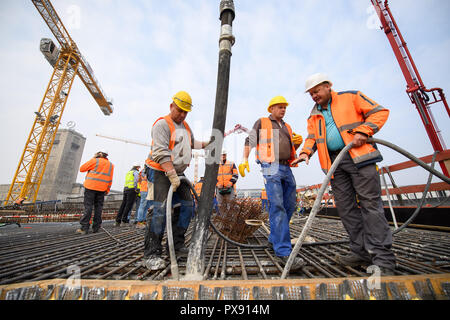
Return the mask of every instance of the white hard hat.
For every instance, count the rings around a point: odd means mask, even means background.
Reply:
[[[305,85],[305,93],[306,93],[311,89],[319,84],[323,83],[324,82],[329,82],[331,86],[332,84],[332,83],[327,75],[323,73],[317,73],[312,75],[306,80]]]
[[[108,155],[108,151],[105,149],[101,149],[97,152],[100,152],[104,154]]]
[[[140,163],[138,162],[134,162],[133,165],[133,167],[141,167]]]
[[[227,153],[226,149],[223,149],[221,154],[224,155],[222,154],[227,154]]]

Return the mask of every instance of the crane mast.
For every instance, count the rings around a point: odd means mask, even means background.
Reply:
[[[388,0],[371,0],[379,18],[381,23],[381,27],[385,33],[393,50],[402,72],[407,83],[407,93],[411,101],[416,107],[418,111],[434,150],[438,152],[444,151],[446,147],[440,131],[430,109],[431,105],[439,102],[443,103],[449,117],[450,117],[450,110],[442,89],[438,88],[427,89],[423,82],[405,41],[396,23],[388,4]],[[449,164],[441,160],[440,165],[443,172],[448,178],[449,175]]]
[[[31,130],[5,201],[5,205],[13,203],[20,204],[24,202],[36,202],[40,186],[61,119],[75,76],[79,76],[105,115],[109,115],[113,112],[112,103],[103,92],[91,68],[70,36],[49,0],[31,0],[61,46],[50,80],[40,106],[38,110]]]

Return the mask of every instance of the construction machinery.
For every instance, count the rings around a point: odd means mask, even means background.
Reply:
[[[104,114],[109,115],[113,112],[112,101],[105,95],[90,66],[69,34],[53,6],[49,0],[31,0],[61,46],[59,49],[50,39],[42,39],[40,45],[41,51],[54,69],[38,111],[35,114],[35,120],[32,127],[4,204],[21,204],[25,201],[34,203],[37,198],[40,186],[53,144],[54,140],[75,76],[78,75]]]
[[[430,107],[431,105],[439,102],[443,103],[449,117],[450,117],[450,111],[442,88],[437,88],[427,89],[423,82],[405,41],[396,23],[388,4],[388,0],[371,0],[374,7],[380,20],[382,29],[385,33],[393,50],[407,83],[407,89],[406,91],[412,102],[416,107],[419,113],[434,150],[438,152],[444,151],[446,147],[443,139],[441,133],[433,116]],[[449,178],[450,162],[441,161],[439,163],[444,174]]]

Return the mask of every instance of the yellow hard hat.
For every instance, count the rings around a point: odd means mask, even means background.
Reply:
[[[192,109],[192,101],[191,97],[187,92],[183,91],[178,91],[173,97],[173,101],[178,107],[184,111],[190,112]]]
[[[277,96],[273,98],[272,98],[269,103],[268,109],[267,109],[269,113],[271,112],[270,109],[271,106],[278,104],[285,104],[287,107],[289,104],[283,96]]]

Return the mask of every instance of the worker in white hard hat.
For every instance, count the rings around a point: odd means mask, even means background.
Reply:
[[[384,214],[379,174],[376,167],[376,162],[381,161],[382,157],[375,144],[367,143],[367,139],[379,131],[388,119],[389,110],[380,105],[359,91],[348,91],[336,92],[332,90],[332,83],[327,75],[322,73],[318,73],[309,77],[306,81],[305,89],[315,103],[307,122],[308,136],[296,162],[304,161],[308,164],[310,157],[317,152],[322,170],[327,173],[338,155],[346,145],[353,142],[353,147],[345,154],[333,175],[331,184],[337,209],[342,222],[349,235],[351,252],[347,255],[338,255],[337,259],[342,265],[353,266],[370,264],[377,265],[380,269],[382,275],[393,275],[395,267],[395,254],[391,251],[392,239],[392,233]]]
[[[153,214],[147,218],[144,241],[144,256],[143,263],[145,267],[151,270],[159,270],[165,267],[166,263],[162,257],[162,240],[165,228],[166,218],[166,205],[173,205],[172,225],[174,248],[177,255],[187,254],[188,250],[185,245],[185,233],[189,225],[193,212],[193,201],[189,185],[180,182],[180,176],[184,176],[184,172],[189,165],[192,157],[192,149],[204,149],[209,143],[195,140],[191,129],[185,120],[193,108],[191,96],[186,91],[179,91],[172,97],[169,114],[156,120],[151,130],[152,142],[151,151],[146,162],[147,169],[153,172]],[[168,192],[171,186],[174,192],[172,204],[167,204]]]
[[[139,193],[139,186],[138,188],[140,166],[139,162],[134,162],[132,168],[127,173],[125,179],[125,183],[123,191],[123,199],[117,215],[115,221],[116,221],[115,226],[120,226],[121,223],[128,224],[129,222],[129,215],[132,209],[135,202],[136,198]]]
[[[234,162],[227,159],[227,151],[223,148],[221,155],[221,162],[219,163],[219,167],[217,176],[216,191],[216,195],[219,208],[222,204],[225,201],[229,202],[235,198],[235,186],[237,181],[239,177],[238,171]]]
[[[269,209],[270,234],[268,240],[274,251],[278,262],[285,265],[292,251],[289,224],[296,207],[296,183],[295,178],[291,170],[292,164],[296,157],[296,150],[302,142],[302,137],[293,133],[291,126],[283,120],[289,103],[283,96],[276,96],[270,100],[267,110],[271,114],[267,117],[263,117],[257,120],[245,142],[243,160],[239,167],[240,176],[245,176],[245,170],[249,171],[248,157],[252,148],[256,148],[257,163],[261,165],[267,197],[270,204]],[[291,269],[293,271],[297,271],[305,265],[305,261],[299,257],[295,257]]]
[[[86,177],[83,185],[84,187],[84,204],[85,210],[83,215],[80,219],[80,228],[76,230],[76,233],[83,234],[87,234],[89,231],[92,214],[94,210],[94,216],[92,220],[92,229],[94,233],[98,232],[102,223],[102,210],[104,202],[104,198],[110,191],[113,179],[114,170],[114,166],[108,159],[108,152],[102,148],[101,150],[95,153],[94,157],[85,163],[80,168],[80,172],[86,172]]]

